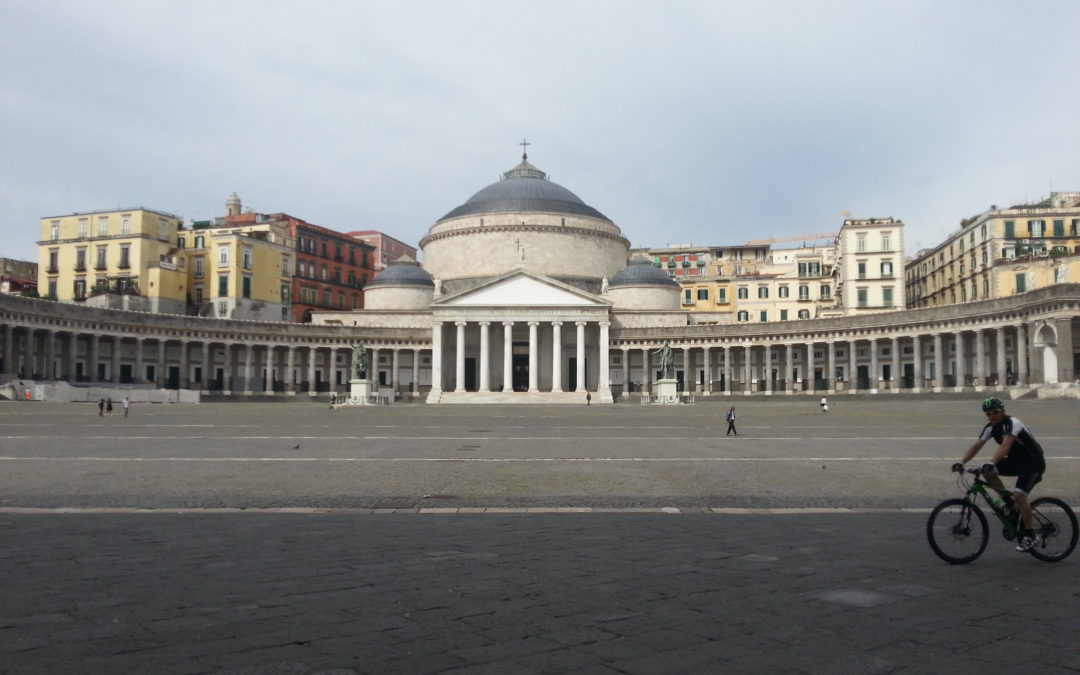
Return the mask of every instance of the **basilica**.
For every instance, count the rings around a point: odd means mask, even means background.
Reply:
[[[1080,284],[1059,284],[1001,299],[949,306],[836,317],[748,324],[718,323],[681,308],[681,287],[647,258],[630,256],[630,242],[606,215],[557,183],[523,156],[520,163],[438,219],[421,240],[422,263],[403,257],[381,271],[365,286],[364,309],[314,312],[310,324],[181,316],[101,308],[0,295],[1,386],[14,380],[35,382],[34,397],[74,400],[96,397],[102,388],[121,388],[135,400],[198,400],[202,397],[307,397],[348,392],[358,348],[364,350],[373,394],[385,402],[468,403],[580,403],[651,402],[659,377],[676,378],[683,402],[708,397],[750,395],[896,394],[901,392],[992,391],[1008,396],[1051,395],[1074,381],[1080,349]],[[674,358],[672,373],[660,372],[656,355],[667,346]]]

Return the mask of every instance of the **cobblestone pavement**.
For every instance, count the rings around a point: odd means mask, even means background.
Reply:
[[[969,403],[904,401],[899,412],[887,404],[852,401],[825,415],[805,413],[794,401],[740,405],[743,438],[717,439],[713,428],[727,405],[672,409],[434,409],[421,406],[331,412],[315,405],[143,406],[129,418],[100,419],[88,407],[8,404],[0,408],[0,673],[845,673],[1080,672],[1080,583],[1075,556],[1059,564],[1041,563],[994,535],[984,556],[969,566],[949,566],[933,556],[924,539],[926,509],[956,491],[945,470],[980,424]],[[1017,402],[1013,411],[1037,430],[1054,471],[1039,488],[1077,505],[1077,409],[1073,405]]]

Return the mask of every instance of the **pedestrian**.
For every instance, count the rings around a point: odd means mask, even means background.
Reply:
[[[124,418],[128,417],[130,404],[129,396],[125,396],[123,399],[121,404],[124,412]]]
[[[734,433],[737,438],[738,433],[735,427],[735,421],[736,417],[734,405],[729,410],[726,415],[726,420],[728,424],[727,433],[726,435],[731,435],[734,431]]]
[[[104,398],[100,398],[98,403],[98,407],[99,411],[97,415],[102,416],[104,415],[104,410],[105,402]]]
[[[111,416],[113,411],[113,403],[111,397],[106,399],[105,408],[105,416]]]
[[[590,406],[591,404],[591,392],[587,392],[586,400],[587,402],[587,406]]]
[[[336,405],[337,401],[337,397],[336,392],[332,393],[331,392],[330,401],[330,410],[335,410]]]
[[[826,397],[822,397],[820,402],[820,406],[823,412],[827,413],[828,411],[828,407],[829,405]]]

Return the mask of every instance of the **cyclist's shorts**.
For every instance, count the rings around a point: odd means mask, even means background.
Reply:
[[[1045,461],[1040,461],[1017,461],[1007,456],[997,464],[997,471],[1000,475],[1009,476],[1018,476],[1014,490],[1028,495],[1042,479],[1045,468]]]

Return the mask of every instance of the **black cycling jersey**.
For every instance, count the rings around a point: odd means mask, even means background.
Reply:
[[[998,423],[986,423],[979,436],[980,440],[986,441],[992,438],[1000,445],[1006,436],[1014,436],[1015,440],[1010,449],[1008,456],[1015,461],[1043,461],[1043,449],[1028,429],[1018,418],[1004,415]]]

